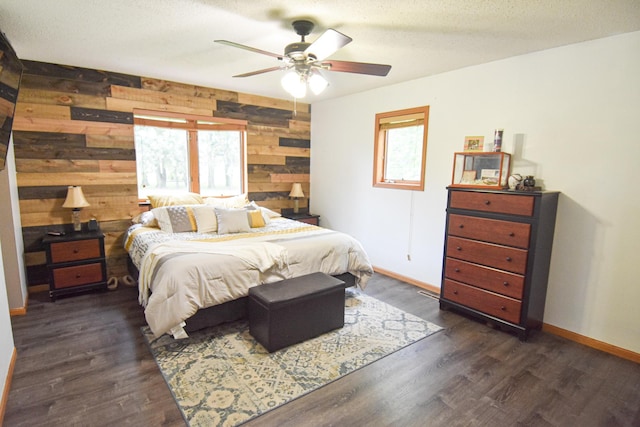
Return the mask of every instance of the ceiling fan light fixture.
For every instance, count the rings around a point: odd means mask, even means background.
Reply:
[[[309,87],[314,94],[318,95],[324,91],[329,84],[327,80],[318,72],[314,70],[309,77],[308,82]]]
[[[306,81],[303,75],[299,74],[296,70],[291,70],[285,74],[281,80],[282,87],[290,94],[295,98],[304,98],[306,95]]]

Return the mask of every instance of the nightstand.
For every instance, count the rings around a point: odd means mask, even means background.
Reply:
[[[47,266],[49,278],[50,296],[54,302],[58,295],[62,295],[95,289],[107,290],[106,265],[104,243],[104,235],[101,230],[93,231],[69,232],[64,235],[58,236],[46,235],[42,241],[46,250]]]
[[[283,214],[283,217],[317,226],[319,225],[319,217],[321,216],[307,213],[291,213],[289,214]]]

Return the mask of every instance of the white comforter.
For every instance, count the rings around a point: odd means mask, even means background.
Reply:
[[[156,337],[168,332],[178,339],[187,336],[183,328],[184,321],[201,309],[246,296],[250,287],[319,271],[333,275],[349,272],[356,277],[356,283],[363,288],[373,272],[370,262],[360,243],[346,234],[285,219],[281,219],[273,222],[259,232],[230,235],[205,235],[194,233],[179,233],[178,240],[172,240],[171,235],[131,231],[126,245],[140,271],[139,281],[140,301],[145,307],[145,319]]]

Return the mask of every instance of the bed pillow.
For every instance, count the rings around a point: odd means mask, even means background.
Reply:
[[[279,217],[283,216],[279,213],[264,207],[260,206],[254,201],[253,201],[249,203],[251,207],[252,206],[260,210],[266,215],[264,216],[270,219]]]
[[[248,198],[246,193],[237,196],[227,197],[207,197],[203,199],[204,203],[217,207],[226,208],[230,209],[233,208],[242,208],[249,204]]]
[[[197,205],[192,207],[196,222],[197,228],[198,233],[216,233],[218,230],[218,226],[217,219],[214,206],[206,205]]]
[[[278,218],[282,216],[277,212],[273,211],[262,206],[260,206],[255,202],[251,202],[247,207],[247,209],[259,209],[261,213],[262,211],[262,216],[267,224],[269,224],[273,218]]]
[[[245,232],[249,232],[251,228],[249,222],[247,212],[245,209],[225,209],[216,207],[215,210],[218,226],[218,234],[225,234]]]
[[[192,206],[165,206],[163,207],[155,208],[151,211],[158,222],[160,229],[163,231],[171,233],[190,232],[198,230],[193,212]]]
[[[263,216],[263,214],[261,210],[257,210],[253,209],[255,210],[248,210],[246,211],[247,213],[249,224],[251,228],[256,228],[263,227],[267,224]]]
[[[132,219],[132,224],[139,224],[143,226],[150,227],[159,227],[159,226],[155,217],[151,211],[146,211],[139,214]]]
[[[271,222],[271,218],[267,211],[269,210],[258,206],[253,200],[250,204],[245,207],[245,209],[259,211],[261,214],[263,218],[265,225],[270,223]]]
[[[203,204],[204,202],[203,198],[199,194],[190,192],[184,192],[186,193],[167,194],[149,195],[148,198],[151,204],[151,208],[156,208],[166,206],[188,205]]]

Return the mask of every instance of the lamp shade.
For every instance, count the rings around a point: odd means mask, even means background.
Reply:
[[[77,209],[86,207],[90,206],[83,194],[82,190],[80,186],[69,186],[67,194],[66,199],[61,207],[68,208]]]
[[[290,194],[289,192],[289,197],[300,198],[305,196],[304,194],[300,183],[294,183],[292,187]]]
[[[295,98],[304,98],[306,95],[306,81],[303,75],[298,74],[295,70],[291,70],[282,77],[281,83],[284,89]]]

